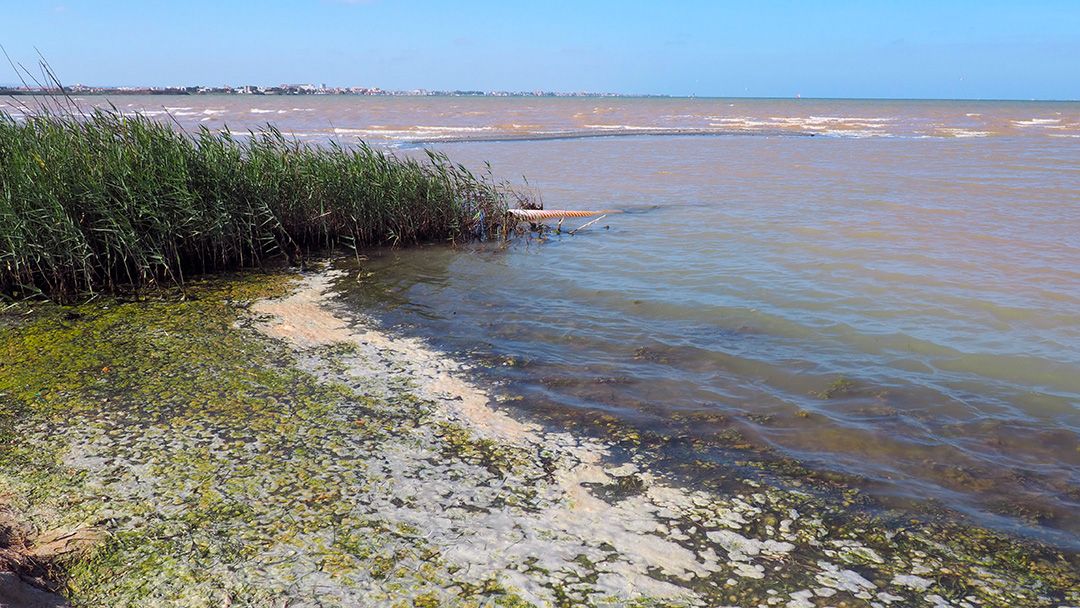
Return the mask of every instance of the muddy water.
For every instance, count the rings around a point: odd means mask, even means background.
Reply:
[[[477,169],[489,160],[496,176],[516,180],[525,174],[549,207],[624,209],[581,233],[472,247],[373,252],[364,266],[371,275],[353,302],[395,326],[496,365],[490,371],[526,398],[515,406],[546,411],[604,413],[673,438],[719,436],[734,428],[743,440],[823,470],[852,474],[883,499],[948,508],[991,526],[1080,549],[1080,119],[1079,103],[782,100],[143,97],[113,99],[120,110],[169,111],[186,127],[257,129],[267,121],[308,142],[369,140],[412,155],[423,143]]]
[[[374,143],[530,140],[644,135],[769,135],[862,138],[949,139],[1008,137],[1073,140],[1080,137],[1080,102],[951,101],[631,98],[416,97],[208,95],[184,96],[122,96],[90,96],[73,99],[83,111],[110,103],[117,111],[142,113],[193,129],[263,131],[270,122],[290,136],[307,141],[354,141],[359,137]],[[0,99],[0,109],[16,116],[26,113],[35,100],[28,97]]]

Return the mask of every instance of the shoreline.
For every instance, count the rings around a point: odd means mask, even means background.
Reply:
[[[1056,606],[1080,603],[1080,581],[1070,560],[985,530],[918,523],[901,530],[883,529],[876,519],[799,491],[777,489],[750,479],[726,494],[688,489],[651,470],[643,454],[616,459],[608,442],[538,425],[495,405],[490,393],[472,383],[468,368],[414,338],[392,337],[334,302],[334,283],[342,275],[326,270],[300,277],[282,275],[203,294],[192,303],[151,305],[146,317],[128,319],[118,311],[78,311],[91,323],[111,313],[109,329],[133,323],[135,339],[157,341],[207,373],[152,387],[181,397],[168,409],[132,412],[122,393],[67,414],[79,387],[61,385],[62,401],[39,406],[18,442],[38,449],[47,444],[64,467],[65,502],[81,497],[77,515],[108,532],[110,540],[69,569],[67,592],[86,605],[136,605],[149,584],[161,600],[211,603],[224,597],[240,605],[285,599],[292,605],[387,605],[410,600],[416,605],[546,605],[649,606],[777,605],[799,608],[819,605]],[[49,505],[24,502],[23,515],[39,529],[72,516],[49,514]],[[46,466],[32,468],[36,474],[11,485],[27,499],[36,496],[33,484],[60,474]],[[205,322],[205,315],[223,331],[224,348],[206,344],[215,334],[179,334]],[[6,460],[0,468],[0,481],[15,481],[20,471]],[[162,360],[162,376],[183,371]],[[93,331],[89,337],[114,341],[113,334]],[[50,435],[62,413],[64,433]]]

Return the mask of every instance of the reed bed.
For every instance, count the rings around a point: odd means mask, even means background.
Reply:
[[[38,294],[61,299],[88,292],[136,289],[162,282],[183,284],[185,275],[254,266],[272,259],[299,262],[307,252],[345,247],[352,250],[374,245],[468,240],[500,234],[513,191],[487,176],[478,177],[440,154],[429,152],[426,159],[403,158],[360,144],[356,146],[309,146],[288,138],[275,128],[242,136],[203,129],[194,134],[143,116],[101,109],[85,113],[71,109],[39,108],[22,119],[0,112],[0,293],[12,297]]]

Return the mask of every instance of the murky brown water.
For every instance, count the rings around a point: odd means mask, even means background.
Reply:
[[[306,96],[125,96],[76,98],[86,108],[112,101],[117,110],[173,119],[187,128],[231,129],[235,132],[262,131],[270,121],[290,135],[303,140],[324,141],[332,139],[347,142],[358,138],[383,143],[572,138],[625,135],[714,135],[737,134],[764,135],[811,135],[856,138],[982,138],[999,136],[1062,139],[1080,139],[1080,104],[1073,102],[964,102],[942,101],[633,98],[497,98]],[[28,98],[0,99],[0,109],[19,115]]]
[[[609,412],[635,424],[677,435],[709,436],[732,424],[750,440],[817,467],[859,475],[878,495],[916,502],[935,501],[992,525],[1042,537],[1076,549],[1080,541],[1080,103],[779,100],[222,97],[114,98],[121,110],[161,111],[164,105],[186,127],[256,129],[268,120],[305,141],[350,140],[360,136],[410,155],[424,141],[475,168],[490,160],[495,176],[516,179],[525,174],[550,208],[617,208],[625,211],[578,235],[453,250],[434,248],[376,254],[367,264],[379,293],[361,302],[391,323],[428,336],[447,348],[515,363],[493,370],[527,397],[521,407]]]

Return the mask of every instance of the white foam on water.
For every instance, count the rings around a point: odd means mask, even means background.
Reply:
[[[261,130],[253,130],[255,129],[241,131],[237,130],[236,131],[225,128],[215,130],[217,134],[229,134],[234,138],[241,137],[245,137],[265,135],[271,134],[271,131]]]
[[[394,128],[375,125],[365,128],[352,128],[334,127],[333,132],[339,135],[361,135],[376,136],[394,139],[422,137],[429,138],[451,137],[459,133],[486,132],[496,129],[490,126],[478,127],[458,127],[421,125],[405,128]]]
[[[407,139],[419,135],[416,131],[408,130],[379,128],[377,127],[364,129],[335,127],[332,132],[337,135],[347,135],[374,136],[389,139]]]
[[[662,130],[665,127],[651,126],[616,125],[590,124],[585,124],[585,128],[605,130],[621,130],[632,131],[636,130],[641,131]]]
[[[713,121],[708,124],[712,127],[728,128],[735,127],[749,129],[759,128],[812,130],[831,135],[873,136],[870,130],[885,128],[897,119],[890,117],[869,117],[817,116],[798,117],[784,116],[757,117],[745,116],[736,117],[720,116],[704,116],[703,118]],[[883,137],[891,133],[881,133]]]
[[[274,113],[274,110],[268,110],[256,108],[253,108],[249,110],[250,113],[259,114]]]
[[[831,128],[846,127],[854,130],[865,129],[882,129],[895,119],[889,118],[867,118],[820,116],[810,116],[808,117],[770,117],[770,120],[775,121],[776,126],[806,128],[810,129],[821,128]]]
[[[1012,121],[1013,124],[1020,127],[1039,126],[1050,125],[1055,124],[1060,122],[1060,119],[1038,118],[1033,118],[1028,120],[1016,120]]]
[[[811,122],[824,123],[882,123],[891,122],[895,120],[894,118],[884,117],[873,117],[869,118],[857,117],[810,116],[806,120]]]
[[[745,128],[764,127],[774,127],[778,125],[770,121],[756,120],[749,117],[726,118],[720,117],[716,117],[714,122],[710,122],[708,126],[715,127],[741,127]]]
[[[825,129],[819,132],[822,135],[833,137],[861,138],[878,137],[894,137],[893,133],[864,129]]]
[[[992,133],[987,131],[982,131],[960,128],[944,127],[940,127],[936,130],[948,137],[959,138],[984,137],[992,135]]]
[[[480,132],[493,130],[493,127],[488,126],[480,127],[461,127],[439,126],[430,126],[421,125],[414,127],[418,131],[456,132]]]

